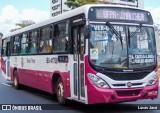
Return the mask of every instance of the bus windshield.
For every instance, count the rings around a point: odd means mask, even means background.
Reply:
[[[90,27],[90,33],[91,33],[89,41],[89,49],[90,51],[89,56],[90,60],[94,65],[102,67],[111,68],[140,68],[154,65],[156,62],[156,57],[155,40],[154,29],[150,27],[131,26],[121,25],[113,25],[112,24],[113,28],[112,30],[110,26],[109,25],[95,24],[91,24]],[[114,28],[115,31],[116,29],[116,32],[112,32]]]

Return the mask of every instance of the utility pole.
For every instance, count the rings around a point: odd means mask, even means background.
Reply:
[[[62,4],[63,6],[62,1],[62,0],[61,1],[61,14],[63,13],[62,9],[63,10],[62,6],[63,8]]]

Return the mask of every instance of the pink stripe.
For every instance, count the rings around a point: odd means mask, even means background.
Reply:
[[[17,71],[18,73],[19,83],[41,90],[48,92],[52,94],[56,92],[56,88],[55,90],[56,84],[51,82],[53,81],[52,80],[54,73],[57,73],[60,75],[63,81],[64,87],[65,92],[64,93],[65,98],[70,97],[71,93],[70,95],[70,81],[67,79],[70,78],[70,72],[61,72],[55,71],[53,74],[53,72],[42,71],[36,70],[31,70],[18,68]],[[13,73],[14,68],[13,66],[10,70],[11,72],[12,73]],[[13,79],[13,75],[14,74],[12,74],[11,75],[12,80],[11,78],[12,81]]]

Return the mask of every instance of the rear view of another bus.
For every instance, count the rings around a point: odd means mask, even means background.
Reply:
[[[134,8],[121,7],[113,6],[99,7],[101,6],[97,6],[89,8],[89,25],[90,35],[88,45],[89,56],[85,58],[87,62],[88,60],[89,66],[87,72],[87,79],[86,81],[88,85],[88,104],[99,103],[121,102],[128,101],[133,101],[141,99],[152,99],[157,98],[158,94],[158,88],[157,65],[156,46],[155,39],[155,35],[153,25],[153,20],[151,14],[147,11],[142,10]]]

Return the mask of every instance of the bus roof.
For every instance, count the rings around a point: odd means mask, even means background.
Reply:
[[[127,8],[138,9],[140,8],[133,7],[127,6],[118,5],[115,5],[101,4],[94,4],[90,5],[85,5],[80,7],[66,12],[62,14],[58,15],[54,17],[52,17],[49,19],[42,22],[40,22],[36,24],[31,25],[29,26],[16,31],[8,33],[9,34],[4,35],[2,39],[4,39],[8,37],[14,36],[14,35],[18,34],[34,29],[45,26],[45,25],[49,25],[49,24],[63,20],[80,14],[85,14],[87,18],[89,8],[92,7],[105,7],[103,6],[108,7],[120,7]],[[143,9],[139,9],[141,10],[143,10]],[[145,9],[144,11],[146,11]]]

